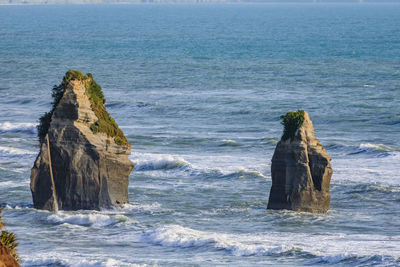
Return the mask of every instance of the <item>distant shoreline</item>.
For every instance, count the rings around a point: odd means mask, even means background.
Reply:
[[[106,4],[119,5],[142,4],[304,4],[308,5],[321,4],[390,4],[400,4],[400,1],[394,0],[381,1],[373,0],[344,0],[340,1],[336,0],[306,0],[292,1],[294,0],[287,1],[265,0],[261,1],[243,0],[145,0],[117,1],[98,0],[78,1],[80,0],[74,1],[64,0],[60,1],[56,0],[31,1],[21,0],[9,2],[0,0],[0,6],[13,6],[36,5],[81,5]]]

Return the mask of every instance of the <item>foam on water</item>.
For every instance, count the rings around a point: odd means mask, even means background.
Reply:
[[[208,247],[216,249],[223,249],[236,256],[269,255],[279,254],[290,251],[308,253],[317,257],[321,260],[331,263],[337,263],[350,257],[368,257],[372,255],[385,256],[391,257],[395,260],[400,257],[400,236],[396,236],[390,237],[377,235],[347,234],[331,234],[329,233],[317,234],[270,232],[246,234],[219,233],[215,232],[200,231],[178,225],[169,225],[157,228],[144,233],[142,238],[144,241],[168,247],[173,247],[186,248],[193,247],[197,248],[204,247]]]
[[[394,148],[391,147],[383,144],[377,144],[367,143],[363,143],[358,147],[361,149],[377,151],[382,152],[387,152],[394,151]]]
[[[47,217],[47,221],[51,223],[62,224],[67,224],[84,226],[99,227],[104,227],[115,224],[120,221],[126,221],[128,218],[122,215],[118,215],[114,216],[97,213],[81,214],[69,213],[60,211],[55,214],[53,214]]]
[[[36,153],[32,151],[22,149],[13,147],[8,147],[0,146],[0,157],[15,156],[33,155],[37,154]]]
[[[392,148],[383,144],[364,143],[361,143],[359,147],[362,148],[369,148],[377,150],[389,151],[393,149]]]
[[[67,258],[65,257],[44,255],[42,256],[34,256],[29,260],[24,260],[22,263],[23,266],[59,266],[82,267],[116,267],[120,266],[139,267],[145,267],[151,265],[143,264],[136,264],[128,263],[114,259],[109,258],[104,260],[98,260],[76,259],[72,256]],[[156,266],[155,264],[150,266]]]
[[[0,122],[0,132],[27,132],[32,134],[36,134],[37,132],[37,125],[34,123],[14,123],[6,121],[7,122]]]
[[[167,170],[181,168],[190,168],[191,164],[182,158],[171,155],[165,154],[159,154],[133,153],[130,157],[133,162],[135,166],[135,171],[163,170]]]
[[[334,183],[358,183],[365,184],[365,183],[382,185],[387,186],[400,186],[400,165],[398,164],[400,157],[400,152],[392,152],[384,157],[341,157],[333,158],[332,163],[331,161],[334,171],[332,181]]]
[[[128,203],[123,205],[121,211],[124,212],[134,212],[134,213],[138,212],[143,213],[143,212],[148,213],[152,213],[156,212],[165,211],[165,209],[163,209],[161,204],[157,202],[152,203],[148,204],[144,203]]]
[[[29,186],[30,181],[28,180],[26,180],[22,182],[18,181],[0,181],[0,188],[4,188],[5,189],[19,187],[23,186],[24,187]]]
[[[130,158],[135,166],[134,171],[173,171],[192,176],[201,176],[217,178],[228,178],[233,177],[243,178],[247,177],[266,178],[262,170],[265,170],[266,164],[264,163],[258,166],[253,163],[250,168],[242,166],[243,162],[231,156],[209,157],[190,155],[186,155],[191,159],[189,160],[185,159],[184,156],[165,154],[157,154],[133,152]],[[241,165],[234,165],[237,161]],[[223,165],[227,163],[228,161],[229,165]],[[192,163],[192,159],[195,163]]]
[[[231,146],[236,147],[234,146],[239,146],[242,145],[238,142],[234,140],[228,139],[224,139],[220,142],[222,142],[221,146]]]

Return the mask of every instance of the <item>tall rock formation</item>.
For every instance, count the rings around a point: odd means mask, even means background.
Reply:
[[[296,112],[290,112],[283,116],[284,133],[281,140],[277,144],[272,160],[271,170],[272,178],[272,185],[269,198],[268,209],[285,209],[299,211],[314,212],[323,213],[329,211],[330,201],[330,196],[329,189],[332,172],[332,168],[330,162],[330,157],[327,152],[315,136],[312,122],[306,112],[300,110]]]
[[[53,109],[42,117],[38,129],[40,144],[40,151],[31,171],[31,185],[34,207],[39,209],[54,210],[61,209],[65,210],[94,209],[106,208],[114,205],[118,206],[129,202],[128,191],[129,175],[133,168],[133,164],[128,158],[131,146],[118,126],[108,113],[104,105],[105,101],[101,88],[93,79],[91,74],[84,75],[78,71],[69,70],[66,74],[61,84],[53,88]]]

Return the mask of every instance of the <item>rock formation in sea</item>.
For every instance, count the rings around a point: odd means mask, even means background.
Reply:
[[[318,139],[316,139],[312,122],[305,111],[300,110],[296,112],[288,112],[286,115],[282,116],[284,128],[284,133],[281,139],[276,146],[271,165],[272,185],[269,198],[268,209],[286,209],[290,210],[323,213],[329,211],[330,201],[330,194],[329,189],[332,172],[332,168],[330,162],[330,157]]]
[[[14,234],[10,232],[2,230],[3,226],[2,221],[0,215],[0,228],[1,232],[0,239],[0,267],[18,267],[20,266],[18,262],[18,256],[16,252],[16,248],[18,244],[16,241],[16,238]],[[1,210],[0,208],[0,212],[1,214]]]
[[[121,130],[107,111],[104,105],[105,99],[100,86],[93,79],[91,74],[84,75],[80,72],[71,70],[66,73],[61,84],[53,88],[53,109],[41,117],[38,132],[40,144],[40,150],[31,172],[31,189],[35,209],[58,210],[98,209],[121,205],[128,202],[128,191],[129,175],[133,168],[133,164],[128,158],[131,146]]]

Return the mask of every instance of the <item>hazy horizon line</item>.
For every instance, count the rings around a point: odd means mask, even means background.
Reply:
[[[72,4],[70,5],[81,4],[164,4],[169,4],[167,3],[176,4],[195,4],[218,3],[238,3],[236,4],[245,3],[256,3],[263,4],[261,3],[280,4],[348,4],[400,4],[400,0],[283,0],[279,1],[275,0],[126,0],[124,1],[116,0],[50,0],[3,0],[5,1],[0,0],[0,5],[65,5]]]

